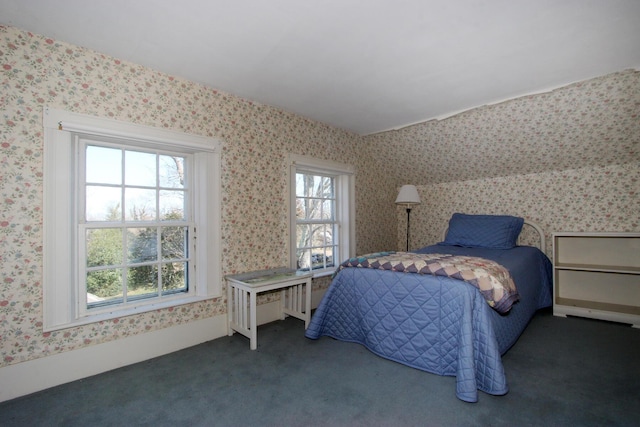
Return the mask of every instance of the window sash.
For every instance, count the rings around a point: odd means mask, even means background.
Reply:
[[[186,225],[182,223],[173,225],[164,223],[143,228],[154,229],[156,241],[154,258],[150,260],[131,260],[129,253],[131,246],[128,240],[128,231],[132,228],[140,229],[139,223],[133,227],[126,225],[117,226],[102,224],[98,226],[83,224],[78,224],[78,274],[77,278],[78,288],[78,316],[81,317],[108,312],[118,309],[134,308],[155,303],[159,301],[172,300],[196,295],[190,282],[195,276],[195,263],[193,257],[195,250],[194,237],[195,233],[193,224]],[[87,240],[86,235],[88,230],[107,230],[105,229],[117,230],[122,240],[121,255],[119,262],[96,266],[87,266]],[[117,295],[110,297],[96,299],[93,303],[89,302],[90,294],[87,279],[89,273],[116,271],[121,280],[122,296]],[[161,230],[168,228],[186,228],[185,236],[184,257],[164,257],[161,239]],[[132,269],[139,269],[145,267],[150,267],[155,270],[157,287],[155,293],[147,292],[142,296],[133,294],[129,281],[129,274]],[[184,287],[172,290],[166,289],[166,284],[163,274],[171,265],[184,264]]]
[[[120,193],[118,199],[123,219],[127,221],[127,190],[153,192],[154,196],[153,212],[157,218],[162,210],[162,200],[168,199],[168,193],[182,194],[183,200],[182,207],[184,220],[192,222],[193,214],[193,203],[190,203],[193,184],[192,179],[193,155],[173,151],[145,149],[124,142],[118,143],[104,141],[98,138],[88,138],[77,136],[77,150],[78,166],[77,175],[79,179],[78,206],[80,210],[78,217],[79,223],[103,222],[103,220],[89,220],[86,216],[87,202],[86,198],[88,187],[110,188]],[[106,148],[121,151],[120,177],[116,182],[88,181],[86,174],[87,169],[86,154],[88,147]],[[126,160],[126,154],[132,152],[155,155],[155,185],[132,184],[127,181]],[[184,158],[182,183],[180,187],[161,185],[160,162],[161,157],[177,157]],[[145,223],[149,220],[138,220]]]
[[[339,241],[339,223],[336,219],[336,193],[335,188],[336,178],[328,175],[314,172],[310,173],[303,170],[296,170],[296,268],[306,271],[329,268],[334,266],[333,262],[340,257],[339,247],[335,242]],[[300,208],[302,217],[297,213]],[[328,235],[332,236],[330,240],[326,239]]]

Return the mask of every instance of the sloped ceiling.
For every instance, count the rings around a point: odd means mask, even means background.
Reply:
[[[395,1],[334,0],[312,1],[288,0],[181,0],[113,0],[100,2],[83,0],[0,0],[0,22],[120,58],[294,113],[362,135],[389,130],[532,93],[541,92],[611,72],[640,67],[640,0],[401,0]]]
[[[396,180],[396,185],[410,183],[418,185],[475,180],[591,168],[600,168],[631,163],[640,168],[640,71],[627,70],[567,86],[549,93],[520,98],[495,105],[474,109],[446,120],[430,122],[405,128],[399,131],[372,135],[365,138],[370,150],[384,163],[377,172]],[[633,198],[640,188],[639,182],[626,194]]]

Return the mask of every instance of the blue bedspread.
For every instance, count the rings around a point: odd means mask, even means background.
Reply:
[[[325,336],[364,345],[375,354],[406,365],[436,374],[456,377],[456,396],[464,401],[477,402],[479,390],[496,395],[508,393],[508,387],[501,357],[515,342],[537,310],[551,305],[551,264],[547,257],[536,248],[523,246],[507,250],[486,249],[436,245],[423,248],[416,253],[446,253],[481,257],[497,261],[510,271],[521,298],[506,315],[499,314],[488,305],[478,290],[469,284],[452,278],[372,269],[345,268],[336,275],[314,315],[306,333],[307,338],[316,339]]]

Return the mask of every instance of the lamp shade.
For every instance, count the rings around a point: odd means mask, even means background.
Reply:
[[[421,203],[419,195],[417,189],[414,185],[403,185],[401,188],[399,193],[395,202],[397,204],[403,204],[408,205],[419,204]]]

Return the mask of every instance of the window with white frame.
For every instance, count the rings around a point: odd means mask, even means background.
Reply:
[[[44,330],[53,330],[196,301],[220,295],[221,287],[219,240],[220,207],[219,186],[219,143],[212,139],[46,108],[44,114],[45,133],[44,202]]]
[[[301,270],[312,271],[318,276],[331,273],[340,262],[354,254],[355,244],[354,186],[355,182],[353,168],[349,165],[297,155],[290,155],[291,232],[291,267]]]

